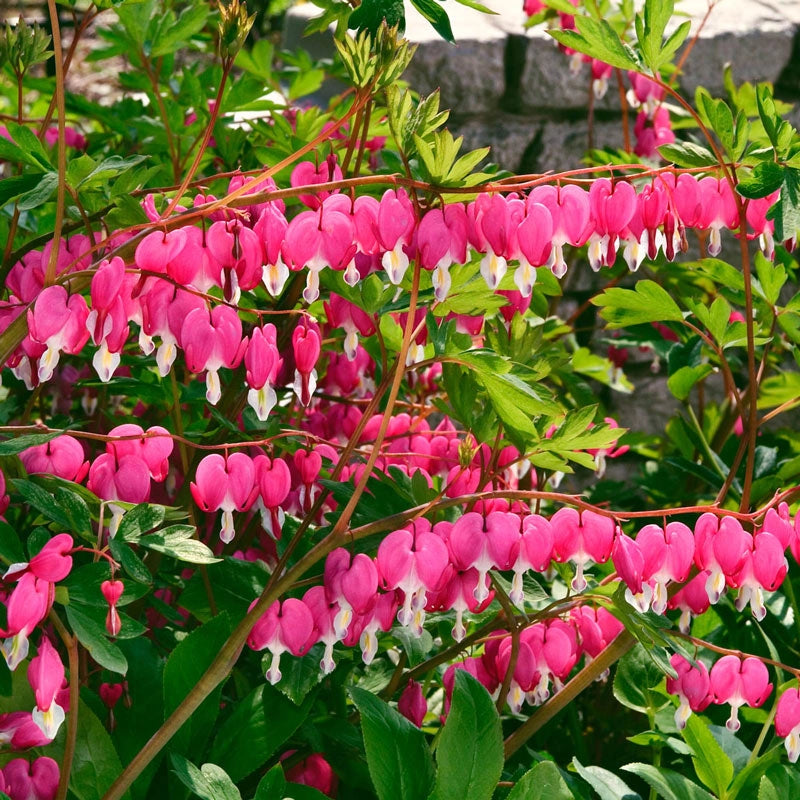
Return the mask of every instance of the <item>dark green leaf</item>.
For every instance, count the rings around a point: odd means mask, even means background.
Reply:
[[[369,691],[354,686],[350,691],[353,700],[361,715],[361,723],[369,771],[379,800],[427,800],[434,778],[433,766],[425,735],[415,726],[398,712]]]
[[[569,789],[558,768],[552,761],[543,761],[537,764],[520,778],[505,800],[573,800],[574,796]]]
[[[125,513],[117,531],[117,538],[127,541],[135,541],[141,536],[159,526],[164,520],[166,511],[163,506],[148,504],[140,504]]]
[[[492,795],[502,772],[504,760],[502,730],[498,712],[487,690],[474,678],[463,670],[456,670],[452,704],[436,752],[438,770],[434,795],[437,800],[488,800]]]
[[[117,645],[110,642],[104,629],[85,613],[72,606],[66,606],[67,619],[75,635],[96,662],[105,668],[123,675],[127,672],[128,664],[124,655]]]
[[[669,144],[663,145],[657,148],[660,154],[666,161],[674,163],[677,167],[688,167],[686,168],[716,165],[717,161],[715,156],[709,149],[704,146],[689,142],[685,142],[678,144]]]
[[[36,186],[20,195],[17,200],[17,205],[20,210],[25,211],[34,209],[42,205],[48,201],[57,188],[58,182],[58,175],[54,172],[46,172],[41,177]]]
[[[401,34],[405,24],[404,0],[363,0],[359,6],[351,12],[348,22],[349,29],[365,30],[374,35],[385,19],[387,26],[392,27],[399,24],[401,28]]]
[[[629,788],[627,784],[615,774],[603,768],[596,766],[589,766],[585,767],[574,757],[572,763],[578,773],[594,790],[601,800],[641,800],[640,795]]]
[[[22,435],[0,442],[0,456],[16,455],[28,448],[44,444],[64,434],[60,431],[47,433]]]
[[[114,781],[122,773],[122,765],[113,743],[104,726],[87,705],[81,700],[78,712],[80,723],[77,727],[77,734],[70,778],[69,788],[81,800],[101,800]]]
[[[705,785],[719,796],[723,796],[734,777],[734,768],[733,764],[712,735],[705,720],[698,716],[693,714],[689,719],[685,728],[682,732],[684,738],[693,751],[693,763],[697,776]]]
[[[436,32],[447,41],[453,43],[454,39],[448,15],[439,3],[434,0],[411,0],[412,5],[418,10],[423,17],[429,21]]]
[[[14,488],[23,498],[25,502],[48,519],[53,521],[63,528],[69,527],[70,521],[63,509],[55,503],[53,496],[36,484],[28,480],[20,479],[15,479],[10,482]]]
[[[755,166],[750,176],[740,179],[736,187],[739,194],[748,199],[756,199],[765,197],[780,188],[784,179],[784,168],[773,161],[762,161]]]
[[[631,763],[621,768],[638,776],[657,791],[664,800],[713,800],[713,796],[696,784],[674,770],[641,763]]]
[[[13,528],[4,520],[0,520],[0,558],[8,565],[15,563],[24,563],[28,560],[25,556],[17,531]]]

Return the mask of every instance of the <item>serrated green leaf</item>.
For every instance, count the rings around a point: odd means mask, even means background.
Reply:
[[[623,44],[618,35],[606,20],[576,15],[575,20],[577,31],[572,30],[552,29],[547,32],[560,43],[579,52],[600,60],[617,68],[625,70],[640,71],[640,66],[634,57],[630,48]]]
[[[601,308],[600,316],[607,321],[609,330],[650,322],[683,321],[683,315],[671,295],[655,282],[648,280],[639,280],[634,290],[616,288],[608,289],[599,296],[592,298],[591,302]]]

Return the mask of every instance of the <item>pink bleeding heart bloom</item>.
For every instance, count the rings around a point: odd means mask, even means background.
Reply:
[[[679,654],[675,654],[670,658],[670,663],[677,673],[677,677],[667,676],[666,681],[667,692],[679,697],[679,705],[675,713],[675,723],[679,730],[683,730],[692,712],[700,713],[712,702],[713,697],[708,669],[703,662],[698,660],[694,666]]]
[[[637,204],[636,192],[632,185],[624,181],[614,184],[608,179],[598,179],[592,183],[589,193],[590,212],[594,230],[588,241],[589,245],[588,256],[590,265],[595,272],[603,266],[610,267],[615,263],[618,237],[625,229],[635,213]]]
[[[125,689],[125,683],[104,683],[100,683],[99,692],[100,698],[106,707],[111,711],[117,705]]]
[[[27,759],[19,758],[8,762],[2,770],[2,775],[5,782],[4,790],[12,800],[54,800],[57,792],[60,778],[59,766],[56,761],[48,757],[38,757],[30,764]]]
[[[319,297],[319,274],[323,268],[329,267],[335,270],[345,270],[353,260],[357,248],[354,242],[354,225],[350,216],[323,204],[317,211],[302,212],[292,219],[288,226],[282,249],[282,256],[285,263],[295,272],[305,267],[308,271],[306,285],[302,297],[309,305]],[[354,283],[358,278],[358,272],[350,270],[349,279]]]
[[[112,579],[101,582],[101,591],[108,605],[108,610],[105,623],[107,632],[111,636],[117,636],[121,629],[121,620],[117,611],[117,604],[124,591],[124,583],[120,580]]]
[[[586,565],[590,563],[605,563],[610,558],[617,527],[611,518],[589,511],[579,512],[572,508],[561,508],[550,519],[554,537],[554,559],[561,563],[569,561],[576,565],[576,574],[572,582],[572,589],[577,592],[582,591],[588,586],[583,574]]]
[[[538,203],[543,205],[550,211],[553,228],[552,241],[552,251],[549,263],[553,274],[558,278],[563,277],[567,269],[563,248],[567,243],[578,248],[586,243],[592,230],[590,219],[590,203],[588,193],[576,185],[560,186],[545,185],[534,188],[528,198],[528,203]]]
[[[344,351],[350,361],[355,360],[358,347],[358,336],[372,336],[376,331],[376,316],[368,314],[360,308],[335,293],[331,293],[329,300],[324,303],[325,312],[330,326],[343,328],[346,334],[344,342]]]
[[[481,657],[469,657],[450,665],[446,670],[442,678],[445,694],[444,708],[445,716],[449,711],[454,687],[456,670],[463,670],[467,672],[484,686],[490,694],[494,693],[500,684],[495,675],[489,669]]]
[[[680,631],[687,635],[690,631],[692,617],[702,615],[711,606],[706,586],[711,575],[708,570],[702,570],[668,600],[668,608],[681,610],[678,626]]]
[[[744,566],[728,580],[731,586],[739,589],[735,605],[738,611],[742,611],[749,602],[754,619],[761,621],[767,616],[763,598],[763,590],[774,591],[781,585],[788,569],[788,562],[784,554],[784,548],[779,539],[768,532],[762,531],[749,538]]]
[[[246,371],[246,380],[248,387],[248,402],[255,412],[259,420],[265,421],[277,402],[277,396],[273,387],[277,380],[283,361],[280,357],[277,345],[277,334],[275,326],[270,322],[262,326],[253,329],[244,356]]]
[[[32,713],[32,719],[48,739],[53,740],[65,718],[65,711],[56,701],[56,697],[61,690],[65,677],[65,671],[60,656],[45,635],[40,643],[37,654],[29,663],[27,675],[29,683],[35,694],[36,706]]]
[[[752,537],[742,527],[740,522],[732,517],[725,517],[721,519],[708,511],[700,516],[695,525],[695,562],[698,568],[709,572],[706,588],[710,603],[715,605],[725,589],[727,583],[742,569],[752,548]]]
[[[321,454],[318,449],[312,451],[296,450],[292,460],[295,468],[300,477],[301,485],[299,492],[299,498],[302,509],[306,512],[310,510],[315,498],[314,484],[321,471],[322,463]]]
[[[351,648],[358,642],[362,656],[362,662],[366,665],[371,664],[378,650],[378,631],[388,632],[392,627],[398,607],[395,592],[376,594],[363,614],[355,614],[342,643]]]
[[[136,504],[147,502],[150,497],[150,473],[147,463],[140,457],[133,455],[126,455],[118,460],[113,453],[107,452],[97,457],[90,467],[87,488],[101,499],[107,501],[112,514],[112,520],[109,526],[109,536],[114,538],[125,510],[114,501],[120,501]]]
[[[34,722],[30,712],[13,712],[0,715],[0,744],[8,744],[12,750],[23,750],[35,747],[39,747],[50,743],[51,739],[47,738],[42,732],[41,728]],[[4,790],[0,781],[0,791]]]
[[[255,481],[255,469],[253,461],[246,453],[236,452],[225,457],[216,453],[205,456],[198,465],[194,481],[190,485],[190,490],[195,501],[201,509],[207,512],[222,510],[222,526],[220,532],[220,540],[227,544],[233,540],[235,533],[233,518],[234,509],[242,512],[248,510],[255,500],[258,490]]]
[[[123,260],[117,256],[110,260],[103,260],[91,280],[91,310],[87,319],[87,327],[95,343],[102,341],[111,334],[112,324],[110,312],[115,303],[122,300],[120,295],[125,277],[125,266]]]
[[[303,406],[308,406],[317,384],[317,373],[315,366],[321,354],[321,337],[317,325],[304,316],[303,321],[294,329],[292,336],[292,343],[296,368],[294,384],[294,390]]]
[[[371,609],[377,595],[379,576],[374,561],[362,552],[351,558],[350,553],[343,548],[337,548],[327,555],[324,571],[324,583],[328,603],[338,603],[340,609],[334,621],[334,625],[337,635],[344,637],[347,633],[354,615],[362,615]]]
[[[140,435],[141,438],[120,439],[116,441],[110,441],[107,445],[107,452],[113,453],[118,461],[126,456],[135,456],[141,459],[147,466],[151,478],[157,482],[161,482],[166,479],[169,469],[169,458],[173,450],[173,440],[168,430],[160,426],[150,426],[146,432],[139,426],[135,424],[123,424],[110,430],[108,436],[113,437],[130,437]]]
[[[758,707],[763,704],[771,692],[773,687],[769,680],[768,670],[762,661],[754,657],[740,658],[734,655],[726,655],[719,659],[710,669],[710,687],[716,704],[728,703],[731,707],[731,714],[725,725],[731,732],[739,731],[738,709],[743,705]]]
[[[145,236],[137,245],[134,255],[134,261],[136,265],[143,273],[160,274],[167,274],[170,262],[178,256],[190,240],[187,234],[187,229],[179,228],[168,232],[155,231]],[[135,293],[141,292],[144,286],[146,274],[141,277]]]
[[[319,753],[313,753],[287,770],[285,774],[286,780],[291,783],[313,787],[323,794],[333,797],[338,783],[337,778],[329,762]],[[291,789],[286,790],[291,796]]]
[[[185,234],[185,240],[182,247],[174,247],[170,249],[166,266],[166,274],[181,286],[188,286],[205,293],[213,286],[222,287],[222,265],[214,256],[208,244],[204,231],[199,228],[192,227],[180,228]]]
[[[498,195],[481,194],[467,209],[467,217],[470,223],[469,231],[471,243],[476,250],[486,254],[481,262],[481,273],[490,290],[496,289],[506,272],[508,260],[518,258],[517,230],[525,214],[525,203],[517,198]]]
[[[0,630],[0,635],[4,640],[0,648],[10,670],[14,670],[18,664],[27,657],[29,649],[28,636],[47,615],[54,600],[54,583],[37,578],[32,572],[25,572],[12,591],[6,603],[7,627]]]
[[[490,513],[485,517],[475,512],[468,512],[458,519],[450,532],[447,543],[454,567],[462,572],[474,567],[478,573],[478,578],[474,593],[475,600],[479,603],[485,601],[489,594],[486,577],[490,569],[508,570],[511,566],[513,551],[520,538],[520,527],[519,518],[514,514],[496,511]]]
[[[602,99],[607,92],[608,86],[608,80],[613,71],[613,66],[597,59],[592,59],[591,64],[592,90],[596,99]]]
[[[437,301],[443,301],[449,291],[451,280],[449,270],[453,263],[465,263],[467,254],[468,232],[468,220],[465,208],[462,204],[456,203],[429,210],[422,218],[416,232],[417,256],[422,267],[433,272],[433,282]],[[394,257],[388,253],[390,261]]]
[[[513,277],[522,297],[530,297],[536,277],[535,267],[542,266],[550,261],[552,254],[552,242],[554,230],[553,217],[546,205],[528,200],[526,204],[524,217],[517,227],[517,236],[519,264]]]
[[[288,227],[288,223],[282,209],[273,204],[269,203],[259,216],[253,228],[254,232],[259,238],[265,257],[262,267],[261,279],[271,296],[276,297],[281,294],[288,278],[290,270],[284,262],[281,249]]]
[[[17,580],[26,571],[31,573],[40,580],[55,583],[64,579],[70,572],[72,568],[72,558],[70,554],[74,545],[72,537],[67,533],[58,534],[48,541],[36,555],[31,558],[30,562],[11,564],[3,577],[7,579]]]
[[[343,180],[343,175],[335,154],[331,154],[319,165],[309,161],[299,162],[292,171],[290,178],[290,183],[293,188],[313,186]],[[339,191],[338,189],[298,195],[300,201],[312,210],[318,209],[326,198]]]
[[[643,158],[654,158],[658,156],[658,148],[663,145],[674,143],[676,138],[671,125],[671,119],[668,109],[663,106],[658,106],[650,114],[646,111],[639,111],[634,126],[634,133],[636,140],[633,153]]]
[[[64,141],[66,146],[76,149],[85,150],[88,143],[86,138],[78,131],[74,127],[67,125],[64,129]],[[58,142],[59,130],[57,126],[50,126],[45,132],[45,142],[48,147],[52,147]]]
[[[652,105],[660,103],[663,99],[665,94],[665,89],[653,80],[645,76],[635,72],[627,72],[628,78],[631,85],[631,90],[628,96],[633,98],[632,105]]]
[[[508,597],[519,607],[523,607],[524,602],[523,581],[523,573],[528,570],[543,572],[549,567],[553,553],[554,539],[552,527],[549,521],[542,516],[535,514],[529,514],[522,518],[520,535],[512,551],[511,557],[514,576],[512,580],[512,589]]]
[[[428,710],[427,702],[420,683],[410,679],[402,693],[398,701],[398,711],[418,728],[421,727]]]
[[[426,608],[428,612],[454,610],[457,616],[451,633],[455,641],[462,641],[466,635],[466,629],[463,619],[464,612],[480,613],[489,605],[494,597],[494,590],[490,588],[488,576],[484,575],[483,584],[479,587],[479,574],[477,569],[473,568],[463,571],[452,568],[451,574],[441,590],[430,595]],[[483,601],[476,600],[476,594],[486,595]]]
[[[696,225],[700,230],[709,230],[708,254],[716,257],[722,250],[721,233],[722,228],[735,229],[739,224],[739,216],[735,199],[732,189],[726,180],[708,176],[699,180],[698,185],[700,212]]]
[[[757,237],[761,251],[768,260],[774,260],[774,220],[767,220],[767,213],[778,199],[780,191],[776,191],[766,197],[747,201],[746,216],[748,224],[752,230],[752,234],[748,234],[748,238]]]
[[[237,312],[231,307],[224,305],[216,305],[210,313],[204,308],[190,311],[183,322],[181,329],[181,343],[185,352],[186,363],[189,370],[196,373],[206,372],[206,397],[209,403],[215,406],[221,396],[221,386],[218,372],[223,366],[233,370],[240,362],[247,346],[247,341],[242,339],[242,324]]]
[[[587,658],[587,662],[596,657],[609,645],[624,628],[620,621],[604,608],[596,607],[581,606],[570,611],[570,619],[575,626],[580,640],[580,646]]]
[[[42,473],[55,475],[68,481],[81,482],[89,471],[89,463],[85,458],[83,447],[78,440],[68,435],[61,435],[44,444],[31,447],[26,449],[20,453],[20,458],[28,474]]]
[[[247,639],[248,646],[257,651],[268,649],[272,655],[271,663],[266,673],[267,680],[273,685],[281,681],[280,658],[283,653],[288,651],[297,656],[304,655],[312,645],[314,640],[314,621],[311,611],[300,599],[289,598],[281,602],[276,600],[256,622]],[[257,600],[250,605],[251,610]]]
[[[411,244],[417,221],[413,205],[407,193],[402,189],[395,190],[390,189],[385,192],[380,201],[376,226],[376,237],[383,253],[381,263],[391,283],[399,285],[409,265],[409,258],[404,248]]]
[[[276,539],[280,539],[282,526],[285,516],[284,512],[281,506],[286,500],[291,489],[291,475],[287,463],[281,458],[275,458],[271,460],[265,456],[257,456],[253,461],[259,496],[257,506],[261,509],[262,527]]]
[[[687,526],[679,522],[670,522],[664,527],[652,524],[644,526],[637,535],[636,540],[644,558],[643,574],[645,579],[652,585],[652,610],[658,614],[663,614],[667,608],[668,598],[667,586],[672,582],[683,583],[687,578],[693,562],[695,547],[694,535]]]
[[[7,510],[10,503],[10,498],[6,491],[6,486],[5,477],[0,470],[0,519],[2,519],[5,512]]]
[[[32,308],[27,311],[28,327],[31,340],[47,348],[39,360],[38,371],[38,380],[43,383],[51,378],[57,365],[62,351],[73,355],[79,353],[88,340],[89,334],[86,328],[86,322],[89,312],[85,299],[80,295],[74,294],[69,296],[63,286],[56,285],[45,288],[37,297]]]
[[[376,559],[376,565],[383,584],[389,589],[402,589],[404,597],[403,605],[397,614],[401,625],[412,628],[417,636],[421,635],[424,623],[427,592],[439,589],[449,564],[448,548],[440,537],[431,532],[429,522],[419,519],[406,528],[395,531],[386,536],[379,546]]]
[[[800,754],[800,691],[796,688],[790,688],[785,691],[778,700],[775,716],[775,734],[786,739],[784,743],[790,763],[796,763]]]
[[[320,665],[323,674],[330,674],[335,668],[335,662],[333,656],[333,649],[336,642],[340,641],[342,637],[337,632],[334,626],[334,621],[340,609],[338,603],[328,601],[325,586],[313,586],[305,593],[302,599],[304,603],[309,609],[312,615],[314,623],[314,632],[315,640],[324,644],[324,650]]]
[[[644,571],[645,559],[641,549],[637,542],[627,535],[620,532],[615,539],[612,552],[612,558],[615,569],[621,579],[626,584],[625,599],[633,606],[643,613],[649,608],[652,598],[652,587],[644,581]]]
[[[206,241],[212,257],[221,265],[221,272],[223,295],[226,301],[236,304],[241,296],[241,290],[252,290],[262,281],[264,252],[259,235],[253,230],[244,226],[239,219],[228,221],[219,221],[212,224],[206,233]]]

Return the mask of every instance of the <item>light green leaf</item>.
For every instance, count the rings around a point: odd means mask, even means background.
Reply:
[[[697,715],[692,715],[682,733],[683,737],[692,749],[693,753],[693,762],[697,776],[705,785],[720,797],[724,795],[734,776],[734,767],[732,762],[722,749],[710,731],[705,720]]]
[[[608,323],[608,329],[615,329],[650,322],[683,321],[683,316],[680,309],[670,294],[655,282],[648,280],[639,280],[633,290],[618,288],[608,289],[598,296],[592,299],[592,303],[602,308],[600,314]]]
[[[178,753],[171,753],[170,758],[174,771],[182,783],[196,795],[204,800],[241,800],[241,794],[229,776],[218,766],[212,763],[206,763],[199,769],[192,763]]]
[[[578,773],[597,793],[601,800],[641,800],[640,795],[632,790],[621,778],[606,769],[596,766],[589,766],[585,767],[573,756],[572,763]]]
[[[676,771],[662,767],[657,767],[642,763],[631,763],[621,768],[638,776],[657,791],[664,800],[714,800],[713,796],[696,784]]]
[[[522,777],[507,796],[506,800],[574,800],[574,795],[569,789],[557,766],[552,762],[543,760],[526,773]]]

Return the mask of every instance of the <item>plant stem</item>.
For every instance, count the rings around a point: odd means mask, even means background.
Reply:
[[[66,800],[77,738],[78,726],[80,675],[79,646],[77,638],[70,634],[58,616],[52,610],[48,618],[56,629],[68,652],[69,680],[69,698],[70,706],[67,723],[67,732],[64,753],[60,769],[59,782],[55,800]]]

